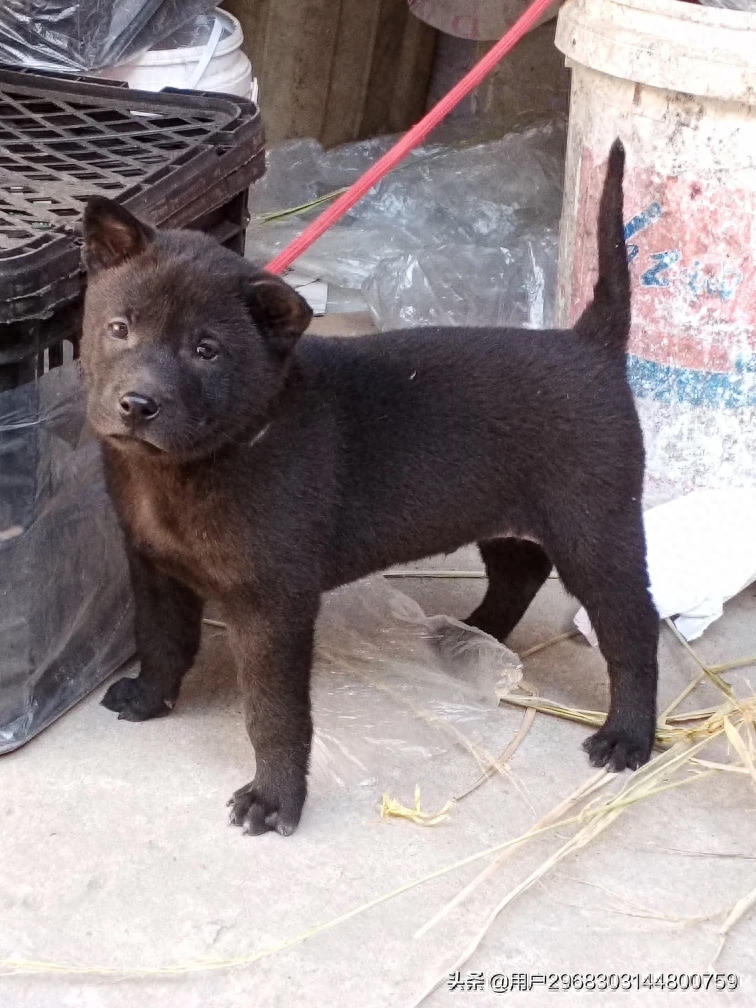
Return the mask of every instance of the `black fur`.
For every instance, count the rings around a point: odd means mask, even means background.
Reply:
[[[103,702],[125,719],[140,720],[168,712],[198,648],[203,601],[216,600],[229,627],[257,767],[255,780],[232,797],[232,821],[251,833],[294,831],[304,802],[311,735],[309,684],[314,628],[321,592],[389,566],[478,542],[490,577],[486,597],[469,622],[504,640],[554,566],[590,615],[610,671],[611,701],[608,720],[586,745],[592,762],[620,771],[648,760],[654,732],[658,619],[648,594],[641,506],[644,447],[623,361],[629,322],[629,284],[622,229],[623,149],[612,148],[601,207],[596,297],[573,331],[425,328],[353,339],[298,338],[310,322],[309,308],[288,286],[195,232],[154,232],[108,201],[91,202],[85,217],[86,258],[90,270],[82,354],[88,389],[88,415],[102,442],[108,483],[126,535],[136,599],[140,675],[110,687]]]

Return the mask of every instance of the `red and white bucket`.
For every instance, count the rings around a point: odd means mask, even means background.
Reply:
[[[647,505],[653,506],[697,488],[756,487],[756,15],[693,5],[675,0],[568,0],[560,14],[555,42],[572,67],[572,94],[560,250],[558,311],[561,324],[571,325],[589,298],[595,277],[597,205],[610,144],[619,135],[628,151],[625,187],[626,234],[633,284],[633,312],[628,371],[644,429],[647,455]]]

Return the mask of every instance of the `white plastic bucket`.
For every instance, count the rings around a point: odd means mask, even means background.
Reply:
[[[134,61],[94,71],[91,75],[112,80],[126,81],[131,88],[152,91],[158,91],[166,87],[176,87],[231,94],[257,101],[258,91],[249,60],[242,51],[243,33],[238,20],[227,12],[217,9],[210,15],[209,38],[201,45],[187,45],[149,50]],[[177,39],[181,39],[181,33],[177,33]]]
[[[572,67],[571,109],[560,247],[558,310],[561,324],[571,324],[589,298],[595,277],[595,233],[597,205],[610,144],[619,135],[628,150],[625,188],[626,232],[633,284],[633,313],[628,368],[644,430],[647,454],[647,504],[658,504],[697,488],[756,487],[756,39],[756,15],[693,5],[675,0],[568,0],[560,13],[555,42]]]

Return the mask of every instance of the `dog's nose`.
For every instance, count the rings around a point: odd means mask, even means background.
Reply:
[[[152,397],[133,392],[127,392],[119,400],[119,410],[122,417],[126,420],[137,423],[152,420],[159,411],[159,405]]]

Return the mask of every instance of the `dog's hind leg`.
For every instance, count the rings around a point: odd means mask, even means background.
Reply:
[[[541,546],[528,540],[513,538],[504,538],[479,541],[478,547],[485,564],[488,581],[488,587],[482,602],[465,622],[490,634],[501,642],[505,640],[520,620],[551,571],[552,563]]]
[[[618,772],[639,767],[649,759],[654,739],[658,671],[657,658],[659,618],[649,593],[642,520],[639,512],[637,516],[603,525],[601,541],[580,542],[573,537],[571,550],[555,544],[554,559],[563,584],[585,607],[597,636],[601,652],[607,662],[610,682],[609,713],[604,726],[584,743],[592,764]]]

